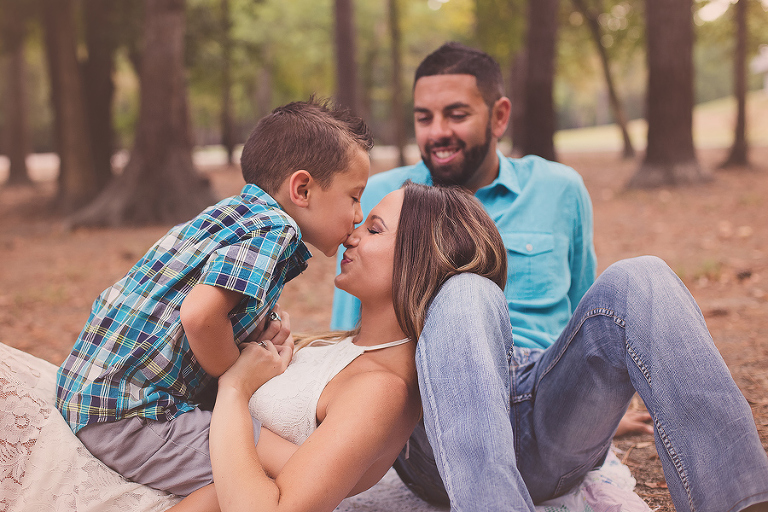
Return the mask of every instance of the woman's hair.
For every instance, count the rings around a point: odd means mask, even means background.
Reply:
[[[453,275],[466,272],[478,274],[491,280],[503,290],[506,283],[507,273],[507,259],[506,250],[496,226],[477,199],[464,189],[457,187],[426,186],[412,183],[409,179],[403,186],[404,196],[396,237],[393,282],[393,299],[397,320],[404,333],[413,340],[417,340],[423,328],[430,303],[444,282]]]

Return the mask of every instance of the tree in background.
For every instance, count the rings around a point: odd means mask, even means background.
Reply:
[[[126,167],[94,201],[71,217],[72,226],[90,225],[113,226],[129,224],[176,223],[189,219],[214,202],[208,183],[196,174],[192,160],[192,142],[188,114],[184,62],[185,0],[146,0],[145,11],[144,50],[141,61],[141,103],[134,147]]]
[[[735,6],[734,15],[736,30],[736,46],[734,54],[734,93],[737,103],[737,116],[734,134],[734,141],[728,157],[721,167],[748,166],[748,145],[746,135],[746,106],[747,78],[746,62],[748,31],[747,20],[748,4],[747,0],[738,0]]]
[[[45,31],[45,41],[51,87],[51,96],[55,114],[55,138],[60,161],[58,197],[59,206],[67,213],[81,207],[95,197],[99,190],[99,183],[94,166],[91,147],[90,130],[85,112],[84,95],[79,65],[76,54],[77,39],[74,4],[73,0],[42,0],[41,6]]]
[[[526,69],[527,67],[525,42],[526,26],[527,0],[475,0],[476,21],[475,36],[481,49],[495,58],[500,65],[503,73],[508,75],[505,79],[506,94],[512,102],[511,120],[507,131],[511,138],[513,151],[522,152],[525,131],[524,126]]]
[[[233,53],[232,24],[230,12],[230,0],[221,0],[220,4],[221,16],[221,37],[220,41],[222,56],[221,105],[221,140],[226,152],[228,165],[233,165],[235,144],[237,143],[234,127],[234,122],[232,98],[232,67]]]
[[[4,79],[3,107],[5,112],[4,133],[4,141],[10,165],[7,184],[31,184],[26,163],[26,157],[30,150],[29,130],[26,89],[26,65],[24,53],[24,43],[27,30],[27,21],[31,14],[29,4],[23,0],[1,0],[0,5],[0,54],[6,61],[2,67]]]
[[[112,178],[112,169],[111,160],[115,148],[112,106],[114,87],[112,76],[114,71],[114,54],[118,44],[118,12],[116,8],[117,3],[100,0],[85,0],[82,5],[85,19],[85,37],[88,53],[87,59],[82,66],[83,85],[87,100],[85,105],[89,128],[90,142],[97,190],[103,189]]]
[[[619,98],[610,68],[610,61],[608,53],[603,41],[603,31],[599,19],[600,14],[605,10],[601,0],[595,0],[595,5],[589,5],[588,0],[572,0],[573,5],[586,21],[599,56],[614,118],[621,132],[623,143],[623,158],[633,158],[635,154],[627,127],[627,118],[622,103]]]
[[[353,112],[357,112],[357,70],[353,0],[335,0],[335,44],[336,66],[336,100],[338,104],[350,108]]]
[[[404,152],[406,143],[405,124],[403,109],[402,49],[401,48],[402,42],[400,27],[400,20],[398,0],[388,0],[389,13],[388,17],[389,21],[391,52],[392,72],[392,119],[394,130],[394,140],[398,155],[398,165],[403,166],[406,164]]]
[[[523,143],[523,153],[537,155],[550,160],[556,160],[554,145],[554,135],[556,124],[553,96],[553,90],[558,22],[558,14],[559,0],[529,0],[528,11],[528,27],[536,28],[527,32],[527,61],[524,124],[525,135]]]
[[[692,124],[694,96],[693,85],[693,31],[692,0],[646,0],[648,79],[647,104],[648,140],[645,159],[627,185],[631,188],[646,188],[699,182],[708,179],[697,160],[693,143]]]

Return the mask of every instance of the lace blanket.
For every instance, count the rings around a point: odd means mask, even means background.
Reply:
[[[128,481],[93,457],[72,432],[54,405],[56,366],[0,343],[0,512],[76,511],[81,512],[152,512],[166,510],[179,501],[177,497]],[[536,507],[537,512],[584,512],[603,511],[646,512],[651,509],[633,492],[635,482],[627,468],[612,453],[603,467],[589,473],[581,485],[565,495]],[[367,491],[344,501],[336,510],[340,512],[376,511],[381,512],[426,512],[447,510],[428,505],[412,494],[398,478],[393,469],[382,481]]]
[[[0,343],[0,512],[76,511],[121,512],[127,511],[148,512],[166,510],[177,502],[178,498],[124,479],[91,455],[72,432],[55,406],[55,382],[56,366]]]

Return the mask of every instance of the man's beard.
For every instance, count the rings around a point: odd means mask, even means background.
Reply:
[[[489,120],[486,130],[485,139],[483,143],[471,147],[467,149],[466,144],[463,140],[451,138],[445,138],[432,143],[428,143],[425,147],[425,153],[421,157],[429,170],[435,185],[448,186],[455,185],[466,186],[476,174],[480,166],[485,159],[490,149],[491,139],[491,124]],[[435,148],[455,146],[459,147],[463,154],[463,161],[440,166],[434,164],[431,158],[432,152]]]

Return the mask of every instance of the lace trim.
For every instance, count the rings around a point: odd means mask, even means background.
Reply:
[[[0,511],[93,511],[122,512],[126,510],[151,512],[165,510],[178,502],[179,498],[126,480],[91,455],[72,432],[54,406],[56,367],[30,355],[0,344]]]

